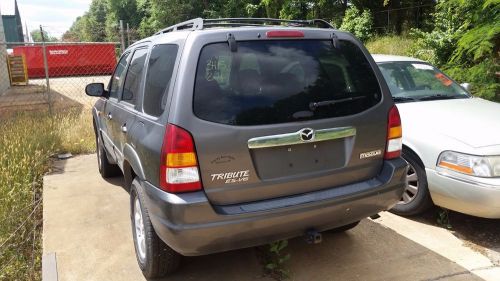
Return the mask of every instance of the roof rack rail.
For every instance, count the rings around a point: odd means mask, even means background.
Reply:
[[[159,31],[154,35],[181,30],[200,30],[206,27],[228,27],[251,26],[269,26],[281,24],[285,24],[288,26],[318,26],[321,28],[333,28],[335,27],[325,20],[321,19],[301,20],[292,20],[269,18],[225,18],[209,19],[195,18],[166,28]]]
[[[176,24],[163,29],[154,34],[154,35],[158,35],[164,33],[171,32],[179,30],[189,29],[190,30],[203,29],[203,21],[205,21],[201,18],[197,18],[193,19]]]

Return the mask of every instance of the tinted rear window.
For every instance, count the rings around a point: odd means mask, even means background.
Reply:
[[[346,41],[340,41],[340,49],[334,48],[330,40],[273,40],[271,41],[254,41],[238,42],[237,52],[231,52],[227,42],[206,45],[201,51],[196,75],[194,99],[194,114],[202,119],[219,123],[235,125],[258,125],[337,117],[359,113],[375,105],[381,98],[380,88],[372,69],[361,50],[353,43]]]

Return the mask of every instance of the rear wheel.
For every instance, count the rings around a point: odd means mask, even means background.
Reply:
[[[409,165],[407,176],[406,186],[401,199],[396,206],[391,209],[391,212],[399,215],[408,216],[416,215],[422,213],[430,208],[433,204],[429,193],[425,169],[419,158],[415,154],[408,150],[403,150],[403,157]]]
[[[144,203],[144,198],[137,179],[133,179],[130,193],[131,199],[131,217],[133,237],[137,261],[144,276],[149,279],[163,277],[176,271],[180,264],[181,255],[176,252],[165,244],[157,235],[151,223],[148,211]]]
[[[97,135],[96,136],[96,148],[98,165],[99,171],[100,173],[103,178],[107,178],[117,176],[121,173],[118,166],[114,164],[110,164],[107,157],[107,153],[102,142],[101,138]]]

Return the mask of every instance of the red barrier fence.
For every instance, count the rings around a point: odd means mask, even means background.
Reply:
[[[115,44],[97,44],[89,43],[87,44],[69,44],[47,45],[46,48],[47,61],[50,77],[72,76],[95,75],[111,75],[116,65]],[[12,48],[14,55],[25,55],[28,73],[28,78],[44,78],[45,74],[43,56],[43,47],[39,45],[34,46],[21,46]]]

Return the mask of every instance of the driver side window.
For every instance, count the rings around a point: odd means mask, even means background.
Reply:
[[[126,72],[125,71],[127,65],[128,59],[130,53],[127,53],[123,55],[119,61],[111,79],[110,83],[109,97],[116,98],[118,97],[119,90],[122,87]]]

